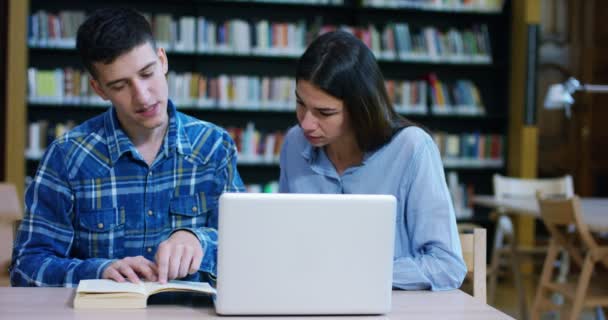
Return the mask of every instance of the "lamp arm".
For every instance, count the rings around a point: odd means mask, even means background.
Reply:
[[[580,87],[579,88],[580,91],[593,92],[600,92],[608,93],[608,85],[599,85],[585,84]]]

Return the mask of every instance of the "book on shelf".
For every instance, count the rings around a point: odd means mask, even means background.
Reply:
[[[459,182],[459,177],[457,173],[453,171],[451,171],[446,174],[448,189],[452,198],[455,214],[457,219],[470,218],[473,214],[473,204],[472,200],[474,196],[474,186],[471,184],[467,184]]]
[[[188,292],[212,295],[216,293],[215,289],[205,282],[193,282],[173,280],[165,284],[161,284],[157,282],[142,282],[138,283],[124,282],[120,283],[112,280],[100,279],[95,279],[91,280],[81,280],[76,291],[74,299],[74,309],[120,309],[143,308],[147,307],[147,300],[149,296],[163,292]]]

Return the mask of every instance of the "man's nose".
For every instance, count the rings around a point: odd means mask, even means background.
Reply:
[[[144,105],[149,102],[150,94],[148,87],[148,85],[145,81],[137,80],[133,82],[132,81],[132,85],[133,97],[138,104],[144,104]]]

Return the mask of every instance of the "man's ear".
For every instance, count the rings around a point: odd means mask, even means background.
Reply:
[[[162,70],[163,74],[165,74],[166,75],[168,71],[168,59],[165,51],[163,47],[157,49],[157,56],[158,56],[161,63]]]
[[[109,100],[109,99],[101,87],[101,84],[96,80],[92,77],[89,79],[89,83],[90,85],[96,93],[98,95],[104,100]]]

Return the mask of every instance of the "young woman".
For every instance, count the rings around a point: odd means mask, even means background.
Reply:
[[[429,134],[395,112],[388,97],[384,84],[384,80],[372,53],[365,44],[349,33],[339,31],[325,34],[315,40],[299,60],[296,73],[297,117],[300,124],[289,130],[281,151],[280,192],[303,193],[393,194],[398,201],[394,262],[393,286],[411,290],[420,289],[445,290],[459,287],[467,271],[463,261],[453,206],[446,184],[441,159],[437,148]]]

